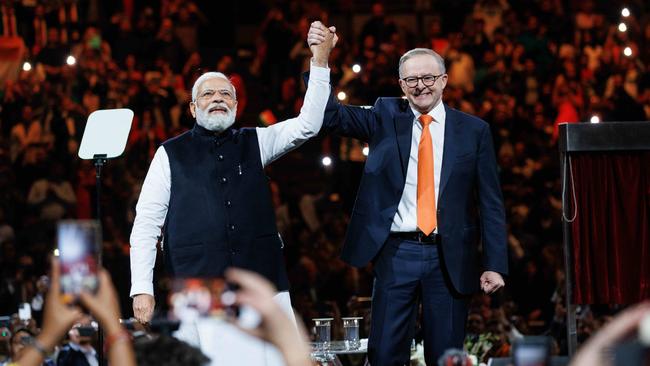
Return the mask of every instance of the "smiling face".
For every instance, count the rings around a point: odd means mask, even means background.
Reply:
[[[198,124],[203,127],[211,131],[220,132],[224,130],[234,123],[236,112],[237,103],[233,86],[228,80],[220,77],[214,77],[204,80],[198,87],[198,91],[196,96],[196,100],[190,103],[190,109],[192,116],[196,118]]]
[[[447,76],[438,62],[432,55],[424,54],[417,54],[407,59],[402,65],[400,69],[400,77],[399,84],[409,103],[414,109],[423,114],[427,113],[435,107],[441,100],[442,93],[447,83]],[[426,76],[437,76],[442,74],[442,76],[436,78],[434,83],[430,86],[425,85],[423,80],[418,80],[415,86],[408,86],[403,79],[413,77],[420,78]]]

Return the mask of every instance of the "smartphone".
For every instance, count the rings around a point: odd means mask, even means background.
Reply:
[[[99,223],[94,220],[63,220],[58,223],[57,230],[57,239],[60,265],[61,271],[60,278],[63,300],[67,303],[74,302],[78,294],[84,291],[95,293],[99,285],[97,274],[99,253],[101,242],[101,233]]]
[[[548,337],[540,336],[527,336],[516,341],[513,346],[512,355],[514,366],[550,366],[551,341]]]
[[[96,333],[96,329],[92,326],[78,326],[77,329],[80,337],[92,337]]]
[[[235,291],[234,287],[221,278],[177,278],[172,281],[172,290],[169,297],[169,303],[172,313],[172,318],[182,321],[205,317],[237,318],[238,312],[238,308],[235,304]]]
[[[615,344],[613,348],[614,358],[613,366],[627,366],[631,365],[646,366],[650,365],[650,347],[645,345],[637,339],[632,339],[621,343]]]
[[[29,321],[32,317],[31,306],[29,303],[23,303],[19,306],[18,311],[18,313],[19,319],[23,322]]]
[[[7,336],[4,333],[9,331],[9,328],[11,328],[11,316],[0,316],[0,329],[1,329],[3,333],[0,335],[3,337]]]

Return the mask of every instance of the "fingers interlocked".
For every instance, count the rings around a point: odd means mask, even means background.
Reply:
[[[312,22],[308,33],[307,42],[309,46],[315,45],[319,45],[327,39],[328,34],[334,32],[333,27],[327,28],[322,22],[318,21]]]

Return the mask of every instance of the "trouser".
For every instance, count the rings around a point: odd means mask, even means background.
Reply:
[[[400,239],[390,237],[375,260],[374,266],[375,278],[372,301],[371,326],[368,348],[368,355],[371,366],[403,365],[409,363],[411,342],[413,338],[419,302],[422,302],[425,357],[428,366],[437,365],[437,360],[449,347],[462,349],[465,333],[465,327],[468,309],[468,298],[454,294],[445,278],[441,264],[440,245]]]

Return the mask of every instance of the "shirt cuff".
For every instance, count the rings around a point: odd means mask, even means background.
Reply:
[[[327,67],[322,67],[316,66],[311,60],[310,71],[310,79],[313,78],[314,80],[323,81],[329,83],[330,79],[330,69]]]
[[[152,296],[154,295],[153,290],[153,284],[150,282],[145,282],[136,282],[132,283],[130,295],[130,297],[133,297],[140,294],[147,294]]]

